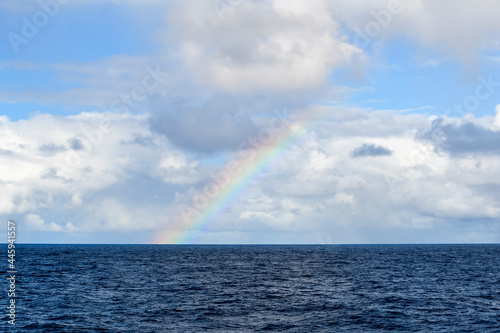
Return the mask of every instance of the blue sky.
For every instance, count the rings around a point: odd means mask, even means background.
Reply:
[[[474,3],[447,0],[444,7],[429,0],[393,1],[301,1],[266,0],[174,2],[170,1],[47,1],[0,1],[0,38],[1,181],[5,195],[0,206],[1,218],[21,221],[20,242],[148,243],[159,233],[197,234],[196,243],[349,243],[499,242],[498,173],[500,161],[495,145],[500,135],[500,91],[500,26],[494,14],[498,3],[486,0]],[[179,208],[212,181],[210,177],[238,155],[241,143],[265,130],[276,109],[285,108],[296,126],[303,126],[301,119],[324,114],[313,126],[305,127],[304,140],[287,146],[275,169],[258,179],[246,180],[256,185],[215,222],[196,229],[174,224]],[[43,20],[32,37],[25,34],[38,20]],[[459,105],[464,112],[450,112]],[[352,153],[363,149],[362,157]],[[15,38],[26,41],[16,45]]]

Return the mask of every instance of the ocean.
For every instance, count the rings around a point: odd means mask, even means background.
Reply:
[[[9,325],[5,316],[2,324],[6,331],[33,332],[298,332],[500,332],[500,245],[200,245],[16,245],[17,274],[16,289],[16,326]],[[8,282],[4,282],[4,290],[8,290]]]

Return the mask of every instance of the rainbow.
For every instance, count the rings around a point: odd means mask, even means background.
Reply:
[[[208,229],[217,222],[219,217],[224,213],[226,207],[230,207],[255,186],[251,186],[258,176],[269,170],[279,162],[286,158],[289,146],[297,143],[304,137],[308,127],[319,116],[298,118],[294,121],[284,118],[282,114],[271,119],[271,126],[259,132],[258,141],[254,138],[252,146],[247,142],[248,149],[241,150],[240,154],[247,157],[231,160],[226,164],[225,171],[230,164],[239,166],[237,172],[225,172],[228,181],[224,184],[213,182],[205,187],[203,193],[199,192],[198,198],[203,198],[204,204],[200,206],[195,204],[195,200],[193,196],[193,205],[179,205],[180,214],[170,223],[168,227],[156,234],[153,243],[160,244],[185,244],[194,243],[193,233],[203,234],[201,231]],[[210,194],[210,187],[219,189]],[[276,122],[281,122],[282,127],[277,127]]]

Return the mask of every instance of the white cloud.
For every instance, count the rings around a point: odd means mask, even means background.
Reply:
[[[86,207],[86,214],[84,224],[82,227],[87,232],[93,233],[101,231],[141,232],[158,229],[164,222],[169,220],[163,205],[153,206],[145,204],[141,207],[124,202],[118,198],[110,197],[103,197],[97,202],[91,204]]]
[[[49,231],[65,231],[88,230],[82,223],[97,218],[88,207],[95,207],[110,190],[122,186],[130,186],[144,178],[156,179],[167,187],[173,184],[192,183],[199,179],[198,162],[190,160],[186,155],[172,146],[165,138],[150,132],[147,119],[143,116],[127,114],[99,113],[82,113],[78,115],[65,117],[40,114],[30,119],[12,122],[2,116],[0,134],[0,183],[2,183],[2,199],[0,203],[0,216],[28,216],[31,227]],[[127,226],[132,227],[131,220],[122,219],[128,212],[140,211],[128,202],[135,199],[133,193],[125,193],[118,191],[112,202],[116,212],[123,208],[120,221]],[[53,223],[45,224],[41,222],[42,213],[46,216],[71,219],[72,223],[62,227],[67,222],[59,220]],[[104,210],[92,210],[102,216]],[[106,228],[113,222],[107,221]],[[162,217],[157,219],[153,221],[163,221]],[[173,172],[169,172],[168,168],[173,168]],[[158,175],[160,169],[164,174]]]
[[[180,30],[180,56],[195,77],[204,83],[222,91],[241,92],[269,90],[273,91],[306,90],[317,88],[323,85],[332,69],[344,65],[347,59],[360,50],[345,42],[338,32],[338,24],[332,19],[323,1],[319,0],[307,1],[243,1],[221,20],[209,1],[201,1],[195,6],[188,2],[184,2],[171,13],[170,20]],[[343,48],[351,52],[342,52]]]
[[[39,215],[35,214],[27,214],[25,218],[26,224],[22,228],[24,232],[24,230],[31,231],[37,231],[58,232],[62,232],[67,231],[72,232],[77,231],[74,225],[70,222],[66,222],[65,225],[61,225],[54,222],[46,223]]]
[[[432,144],[416,138],[415,134],[431,128],[434,118],[388,111],[369,112],[353,108],[347,118],[343,108],[331,108],[331,112],[283,152],[282,159],[275,160],[272,168],[252,181],[252,189],[220,216],[207,241],[221,238],[223,234],[234,233],[246,241],[254,239],[255,233],[280,234],[279,239],[297,242],[315,241],[317,232],[332,236],[335,241],[343,241],[334,235],[346,235],[344,240],[378,242],[376,234],[366,234],[367,230],[382,230],[389,227],[394,234],[393,241],[405,241],[398,236],[401,230],[417,230],[424,232],[451,227],[449,241],[463,239],[464,234],[459,227],[466,221],[473,220],[487,232],[495,223],[488,226],[481,221],[500,221],[500,203],[498,198],[500,161],[498,155],[455,156],[434,150]],[[195,189],[210,181],[201,162],[175,148],[164,138],[150,131],[147,117],[106,113],[83,113],[78,115],[65,117],[38,115],[30,119],[14,122],[2,118],[1,148],[3,196],[0,207],[2,216],[25,220],[29,230],[92,234],[100,231],[147,232],[168,227],[174,222],[178,204],[189,199]],[[113,122],[101,139],[90,149],[78,150],[69,140],[104,125],[104,120]],[[366,141],[386,147],[394,153],[388,155],[363,157],[363,164],[350,153]],[[63,168],[67,154],[81,154],[81,163],[72,167]],[[477,126],[493,125],[493,117],[467,119]],[[359,123],[358,131],[351,131],[353,121]],[[392,239],[386,234],[383,239]]]
[[[180,153],[171,153],[166,156],[160,160],[158,166],[157,171],[163,181],[173,184],[191,184],[199,180],[199,173],[197,169],[199,162],[195,161],[190,161],[184,154],[179,152]]]
[[[254,199],[242,202],[239,207],[242,211],[238,217],[249,223],[255,223],[259,225],[278,226],[290,232],[297,229],[306,233],[316,229],[332,232],[340,227],[362,234],[366,228],[391,228],[395,236],[398,228],[410,229],[435,230],[449,222],[459,227],[464,220],[475,220],[479,227],[481,220],[500,221],[499,201],[496,192],[500,185],[497,168],[500,162],[496,156],[476,156],[474,161],[464,157],[458,158],[438,153],[431,146],[415,139],[415,131],[394,135],[390,130],[396,121],[403,129],[410,115],[400,115],[387,112],[366,114],[358,118],[377,127],[381,119],[385,119],[388,131],[376,131],[361,137],[356,133],[344,138],[332,131],[330,136],[319,137],[312,135],[304,142],[292,147],[286,161],[262,180]],[[390,147],[394,154],[390,156],[365,157],[366,161],[362,163],[350,156],[350,152],[362,142],[368,140]],[[335,128],[350,127],[349,122],[334,123]],[[451,231],[451,238],[460,235],[460,230]],[[431,125],[431,121],[417,115],[422,122]],[[479,125],[485,119],[473,120]],[[280,198],[272,200],[274,204],[269,204],[270,198]],[[285,208],[285,202],[294,202]],[[370,242],[378,242],[372,237]]]
[[[365,32],[369,30],[370,24],[378,24],[379,32],[374,38],[369,38],[368,43],[383,40],[394,37],[407,37],[414,38],[419,41],[421,45],[438,49],[453,57],[468,66],[476,66],[479,54],[484,50],[497,48],[499,41],[498,32],[500,28],[500,24],[496,14],[500,9],[500,2],[493,0],[472,1],[464,0],[444,0],[440,1],[426,0],[397,1],[375,0],[349,1],[345,0],[332,2],[330,4],[334,17],[346,24],[357,35],[361,35],[360,31]],[[382,12],[387,12],[390,3],[399,3],[401,7],[401,12],[386,19]]]
[[[497,128],[500,128],[500,104],[498,105],[497,105],[495,109],[496,113],[495,119],[494,123]]]

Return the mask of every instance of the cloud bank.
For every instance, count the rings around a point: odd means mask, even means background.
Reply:
[[[343,109],[332,109],[331,115],[322,122],[323,128],[308,129],[301,140],[286,147],[286,158],[277,161],[273,169],[253,180],[255,186],[253,191],[234,205],[206,235],[205,242],[223,242],[229,231],[238,242],[248,242],[255,234],[266,234],[263,240],[275,236],[278,241],[317,242],[318,230],[329,235],[332,241],[362,242],[370,239],[370,234],[389,228],[408,233],[404,241],[412,241],[411,230],[432,240],[434,231],[453,228],[452,236],[439,236],[449,241],[472,241],[478,235],[468,230],[470,220],[483,231],[481,239],[496,240],[493,221],[500,217],[498,172],[500,164],[496,154],[463,154],[452,150],[450,140],[464,140],[460,133],[465,132],[469,142],[481,144],[484,135],[496,136],[497,131],[483,129],[486,124],[494,125],[494,118],[468,119],[465,125],[442,126],[449,145],[435,148],[435,143],[413,133],[428,133],[438,127],[435,119],[412,115],[405,116],[392,112],[357,111],[357,116],[339,121],[335,114],[342,114]],[[4,196],[0,208],[1,215],[28,221],[26,232],[39,231],[75,234],[116,231],[125,232],[141,231],[145,235],[168,227],[170,218],[176,214],[185,194],[200,188],[211,181],[209,175],[214,167],[204,167],[203,162],[185,154],[163,136],[151,130],[146,116],[89,113],[64,117],[44,115],[14,122],[2,117],[1,171]],[[351,123],[357,119],[378,130],[370,133],[350,132]],[[100,126],[106,130],[101,140],[90,141],[91,135]],[[407,117],[420,118],[420,128],[407,121]],[[370,163],[359,163],[361,157],[372,157]],[[75,147],[73,140],[76,132],[81,143]],[[336,128],[342,137],[327,128]],[[392,131],[395,127],[401,130],[397,135]],[[379,239],[392,239],[386,235]]]

